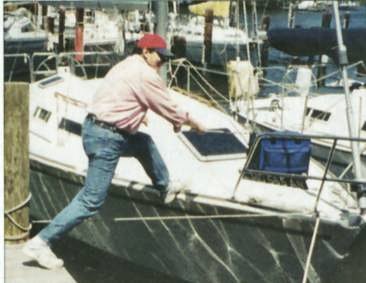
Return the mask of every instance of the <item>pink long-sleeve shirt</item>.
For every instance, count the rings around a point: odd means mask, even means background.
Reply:
[[[177,128],[180,128],[182,124],[188,121],[188,113],[180,109],[170,96],[164,82],[155,69],[148,65],[140,55],[131,55],[116,65],[109,71],[95,94],[89,109],[90,112],[96,115],[98,119],[112,124],[131,133],[133,133],[137,131],[149,108],[150,109],[163,117],[171,123]]]

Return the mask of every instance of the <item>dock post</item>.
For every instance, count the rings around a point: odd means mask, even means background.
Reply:
[[[168,38],[167,37],[168,15],[168,2],[166,1],[152,1],[152,9],[155,14],[157,19],[159,19],[155,24],[155,30],[154,32],[158,34],[167,40],[168,47],[170,47],[170,42]],[[166,65],[163,65],[160,70],[160,75],[166,83],[167,79],[167,72],[168,70]]]
[[[64,40],[65,22],[65,9],[61,8],[60,8],[58,12],[59,12],[59,19],[58,36],[58,52],[63,52],[64,50]]]
[[[83,52],[84,50],[83,36],[84,30],[84,8],[77,8],[76,11],[76,18],[75,37],[75,52]],[[83,55],[82,53],[80,54],[76,54],[75,56],[75,60],[80,61],[84,60],[83,59]]]
[[[261,46],[260,55],[260,59],[261,65],[263,68],[267,67],[268,65],[269,49],[270,45],[267,39],[265,40],[264,40]],[[270,25],[271,21],[270,16],[266,15],[261,19],[261,30],[268,32]],[[266,70],[264,69],[263,70],[263,76],[267,75],[266,74]]]
[[[212,42],[213,20],[214,14],[214,13],[212,9],[207,9],[205,12],[205,17],[204,36],[204,64],[211,64]]]
[[[291,2],[290,4],[289,2],[288,18],[288,28],[292,28],[291,29],[295,28],[295,15],[294,8],[295,8],[293,3]]]
[[[48,31],[47,24],[47,13],[48,9],[47,5],[42,5],[42,21],[41,28],[47,31]]]
[[[318,80],[322,77],[326,75],[326,71],[327,57],[324,55],[320,55],[318,60],[317,77],[317,87],[321,87],[325,86],[325,80]],[[332,14],[328,11],[326,11],[322,16],[321,27],[324,28],[330,28],[332,18]]]
[[[54,28],[55,26],[55,17],[53,9],[54,8],[50,6],[48,7],[47,18],[47,28],[48,32],[51,32],[49,33],[54,34],[55,30]]]
[[[343,16],[343,23],[342,28],[344,29],[348,29],[349,27],[350,22],[351,18],[351,15],[349,11],[347,11]]]
[[[29,157],[28,148],[29,140],[28,136],[29,130],[29,111],[28,107],[29,103],[29,83],[24,83],[16,82],[14,83],[5,83],[4,94],[4,218],[4,238],[6,242],[16,243],[20,243],[28,238],[30,228],[29,219],[29,209],[27,205],[30,199],[29,186]]]

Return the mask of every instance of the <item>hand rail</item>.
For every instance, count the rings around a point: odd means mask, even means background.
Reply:
[[[317,180],[321,181],[320,187],[318,191],[314,208],[314,212],[317,212],[320,196],[322,192],[323,188],[325,182],[332,182],[345,183],[349,185],[355,185],[360,186],[366,184],[366,176],[362,176],[361,180],[355,179],[350,179],[327,177],[328,172],[333,159],[336,147],[338,141],[341,140],[360,143],[366,143],[366,138],[356,138],[336,136],[312,135],[304,134],[288,133],[290,134],[272,132],[270,133],[265,133],[257,137],[256,138],[248,153],[248,157],[240,173],[240,175],[235,185],[233,193],[232,198],[236,198],[235,197],[236,192],[239,187],[240,183],[244,177],[245,173],[252,173],[265,176],[268,175],[272,176],[285,177],[295,178],[303,180]],[[252,161],[255,153],[259,145],[262,140],[269,138],[293,139],[302,140],[310,140],[314,139],[331,140],[333,141],[332,147],[329,153],[323,175],[322,177],[309,175],[305,175],[285,173],[281,173],[269,171],[265,171],[253,169],[248,168]]]
[[[35,52],[31,55],[24,53],[4,54],[4,58],[12,58],[23,57],[28,64],[28,69],[30,81],[33,82],[36,80],[38,75],[44,76],[48,76],[57,73],[57,68],[63,64],[67,64],[71,67],[71,71],[75,73],[76,68],[80,68],[85,78],[87,74],[85,67],[110,67],[114,65],[113,60],[104,61],[99,60],[101,56],[106,56],[119,55],[113,51],[86,51],[84,52],[64,52],[60,53],[50,52]],[[88,60],[84,60],[84,62],[75,61],[74,57],[77,55],[82,55],[86,58],[93,58],[93,56],[96,56],[96,62],[88,62]]]

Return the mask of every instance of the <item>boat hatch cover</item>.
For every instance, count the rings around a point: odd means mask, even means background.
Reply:
[[[211,129],[204,133],[199,133],[195,131],[183,131],[178,135],[184,143],[190,150],[195,156],[198,160],[203,161],[211,161],[224,160],[237,159],[244,158],[247,150],[247,146],[240,141],[229,129],[225,128],[220,128],[218,129]]]

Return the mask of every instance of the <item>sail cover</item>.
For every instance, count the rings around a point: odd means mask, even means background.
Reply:
[[[189,5],[189,11],[194,14],[201,16],[205,16],[205,11],[208,9],[212,9],[214,14],[214,16],[223,17],[229,17],[230,1],[208,1],[208,2],[197,4]]]
[[[338,48],[337,38],[335,29],[323,28],[297,28],[293,29],[287,28],[278,28],[276,29],[271,29],[268,33],[268,39],[271,46],[292,56],[302,56],[327,55],[333,59],[337,64],[338,60],[337,46]],[[347,53],[350,63],[362,60],[366,63],[366,28],[354,28],[352,29],[343,30],[343,39],[347,49]]]

